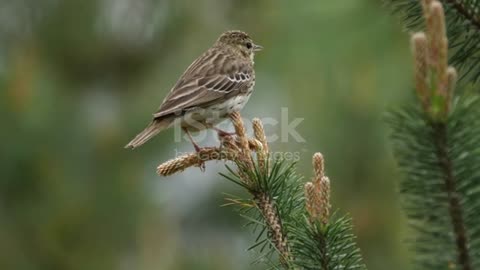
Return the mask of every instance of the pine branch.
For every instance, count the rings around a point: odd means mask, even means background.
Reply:
[[[205,162],[211,160],[225,160],[234,161],[239,169],[235,172],[231,169],[229,169],[233,175],[225,177],[235,183],[247,189],[252,195],[252,203],[246,203],[240,200],[230,199],[230,202],[244,205],[254,206],[259,210],[261,218],[264,222],[265,227],[268,231],[268,237],[274,248],[279,253],[280,261],[284,268],[291,268],[291,262],[293,259],[290,252],[287,239],[279,213],[278,206],[278,200],[273,200],[275,194],[271,194],[272,190],[278,189],[278,186],[271,186],[272,181],[274,185],[282,184],[283,177],[289,177],[289,172],[280,171],[280,165],[274,166],[273,172],[268,172],[267,167],[268,146],[261,122],[257,119],[253,119],[253,126],[256,138],[248,139],[240,114],[235,113],[230,116],[236,132],[237,137],[226,136],[222,138],[222,147],[210,147],[201,149],[198,153],[192,153],[181,156],[166,162],[158,166],[157,171],[160,175],[167,176],[184,170],[189,167],[198,167]],[[257,152],[257,164],[254,164],[252,157],[252,150]],[[271,178],[277,179],[274,182]]]
[[[304,186],[305,194],[305,201],[308,219],[306,222],[299,222],[296,224],[297,228],[302,228],[303,232],[291,233],[297,237],[294,242],[294,248],[297,257],[296,264],[302,267],[302,269],[321,269],[325,270],[344,269],[366,269],[362,262],[358,249],[354,243],[354,237],[351,231],[350,219],[344,217],[330,216],[330,180],[325,174],[323,157],[319,152],[313,156],[314,176],[311,182],[307,182]]]
[[[392,128],[392,136],[395,156],[406,177],[400,183],[403,205],[411,226],[417,232],[410,238],[411,245],[415,250],[415,263],[422,269],[440,269],[448,266],[453,269],[479,269],[480,265],[480,197],[480,133],[480,97],[475,95],[461,98],[453,109],[449,118],[445,123],[433,122],[429,115],[420,109],[410,106],[391,112],[388,118],[389,123]]]
[[[298,269],[320,269],[324,270],[343,269],[366,269],[354,240],[354,236],[351,232],[351,220],[335,214],[330,218],[330,180],[325,176],[323,156],[318,153],[314,155],[313,162],[315,174],[311,182],[304,184],[295,172],[295,164],[280,160],[269,160],[268,146],[262,123],[257,119],[253,119],[253,129],[255,138],[248,138],[243,123],[239,114],[233,114],[231,118],[236,131],[236,137],[227,136],[222,138],[222,147],[216,147],[204,148],[198,153],[187,154],[159,165],[157,172],[164,176],[182,171],[189,167],[201,166],[205,162],[209,160],[227,160],[232,161],[238,166],[236,170],[226,166],[230,173],[222,175],[229,180],[247,190],[252,198],[227,198],[227,205],[237,205],[241,216],[245,217],[253,228],[258,234],[256,241],[250,249],[258,249],[264,254],[257,260],[269,262],[271,268]],[[274,259],[278,256],[278,262]]]
[[[447,57],[445,26],[442,6],[438,0],[423,1],[423,10],[426,23],[426,33],[420,32],[412,35],[412,48],[415,64],[415,89],[422,108],[408,107],[391,113],[389,121],[393,131],[394,151],[400,167],[405,171],[407,178],[400,183],[405,209],[412,226],[416,231],[412,244],[416,251],[415,260],[420,269],[440,269],[444,268],[468,270],[480,268],[480,229],[478,225],[480,212],[480,176],[478,172],[480,159],[480,140],[478,136],[480,128],[479,96],[465,96],[458,99],[454,99],[454,89],[457,76],[454,67],[447,67],[446,61]]]
[[[257,207],[260,209],[268,227],[270,232],[271,238],[276,248],[280,255],[281,261],[283,265],[288,267],[288,263],[291,259],[290,251],[288,246],[286,237],[283,232],[282,225],[281,221],[278,215],[274,204],[271,198],[265,193],[261,193],[256,195],[254,199],[257,203]]]
[[[448,148],[447,127],[445,123],[433,123],[433,132],[434,130],[433,138],[435,141],[436,153],[440,168],[442,169],[445,185],[445,189],[448,195],[449,212],[452,223],[455,236],[458,253],[458,257],[457,261],[461,265],[463,270],[472,270],[470,257],[468,249],[468,241],[466,233],[463,210],[461,205],[457,186],[459,181],[454,177],[452,161],[448,152]]]

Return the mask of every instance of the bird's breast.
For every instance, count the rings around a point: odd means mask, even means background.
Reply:
[[[230,113],[241,111],[248,101],[250,97],[252,91],[250,89],[247,93],[243,94],[236,95],[203,109],[199,109],[190,111],[186,113],[183,117],[181,121],[183,127],[188,129],[192,131],[196,131],[211,127],[218,124],[227,118]]]

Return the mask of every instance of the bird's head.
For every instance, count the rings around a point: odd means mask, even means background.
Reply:
[[[234,30],[232,31],[228,31],[224,33],[220,36],[216,42],[216,45],[219,46],[226,47],[232,49],[244,57],[248,57],[253,61],[254,53],[263,49],[263,47],[257,44],[255,44],[247,33],[240,31]]]

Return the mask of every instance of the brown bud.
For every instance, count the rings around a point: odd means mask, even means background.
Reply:
[[[306,208],[313,220],[314,219],[320,219],[322,223],[327,224],[329,219],[330,211],[330,181],[328,177],[324,176],[324,158],[320,153],[316,153],[313,157],[313,164],[315,172],[315,175],[312,182],[305,183]]]
[[[424,32],[419,32],[412,35],[411,40],[412,53],[413,53],[415,65],[414,69],[415,75],[415,86],[418,96],[421,101],[424,108],[428,108],[429,98],[428,76],[427,51],[427,38]]]
[[[330,214],[330,207],[331,209],[330,200],[330,181],[328,177],[322,177],[321,181],[315,185],[318,185],[317,190],[319,190],[321,210],[320,215],[321,220],[325,225],[326,223],[327,225]]]
[[[260,146],[257,150],[257,158],[259,166],[262,170],[266,171],[268,170],[267,165],[268,154],[269,148],[268,150],[268,145],[264,130],[262,123],[258,118],[253,118],[252,123],[255,139],[258,142],[260,142]]]
[[[230,118],[233,124],[240,143],[241,156],[239,157],[241,161],[245,162],[249,168],[253,170],[253,164],[251,158],[251,154],[248,139],[246,132],[246,130],[242,119],[240,113],[236,112],[235,112],[231,114],[230,113]]]
[[[457,80],[458,80],[458,75],[456,70],[454,67],[450,66],[447,70],[447,74],[448,88],[449,96],[453,96],[453,93],[455,89]]]
[[[255,138],[261,142],[263,146],[264,151],[267,153],[268,153],[268,146],[266,137],[263,126],[262,122],[257,118],[253,118],[252,122],[254,133]]]
[[[422,3],[422,7],[425,17],[428,17],[429,13],[429,9],[430,5],[434,0],[421,0]]]
[[[316,182],[320,180],[324,175],[324,159],[322,154],[318,152],[313,155],[313,164],[315,176],[314,181]]]
[[[159,175],[166,176],[171,175],[175,173],[180,172],[190,167],[196,166],[197,167],[202,166],[205,161],[214,160],[232,160],[236,157],[235,153],[228,151],[221,151],[221,149],[213,147],[206,147],[201,149],[198,153],[191,153],[183,155],[171,160],[161,164],[157,168],[157,172]]]
[[[445,111],[448,112],[451,110],[451,105],[453,101],[454,92],[458,78],[458,76],[457,72],[455,68],[450,66],[447,70],[447,95],[446,106]]]
[[[316,192],[314,184],[311,182],[307,182],[304,186],[305,199],[306,209],[312,220],[316,220],[319,215],[320,215],[321,211],[319,208],[320,203],[319,200],[318,195]]]
[[[434,1],[430,6],[430,13],[432,21],[431,31],[430,36],[431,34],[431,49],[436,59],[432,63],[432,67],[435,71],[437,79],[438,94],[439,94],[445,97],[447,96],[447,82],[448,44],[448,40],[446,35],[445,18],[443,6],[440,2]]]

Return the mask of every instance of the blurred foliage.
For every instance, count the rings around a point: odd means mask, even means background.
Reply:
[[[377,0],[307,1],[268,0],[260,1],[207,0],[201,1],[161,0],[0,0],[0,118],[2,125],[0,153],[0,269],[253,269],[250,258],[255,255],[244,251],[249,246],[249,232],[242,228],[243,221],[228,209],[219,207],[224,202],[222,192],[239,193],[239,189],[216,175],[223,167],[210,165],[204,175],[193,169],[170,179],[162,179],[155,175],[156,164],[179,151],[192,150],[188,143],[174,143],[173,131],[164,132],[143,147],[132,152],[123,149],[123,145],[149,121],[150,116],[183,70],[226,29],[240,29],[248,32],[266,49],[256,57],[257,82],[256,91],[242,114],[246,117],[271,117],[280,120],[281,108],[287,107],[289,119],[304,118],[297,130],[307,142],[272,142],[273,151],[299,151],[299,170],[309,175],[311,154],[319,150],[327,157],[336,206],[352,214],[359,245],[369,269],[405,269],[409,257],[401,240],[408,233],[395,196],[395,168],[386,141],[386,129],[380,118],[387,104],[394,104],[403,98],[410,80],[408,42],[400,27]],[[267,126],[267,133],[279,132],[278,126]],[[217,143],[210,134],[204,145]]]
[[[478,170],[480,153],[478,134],[480,127],[479,97],[475,95],[457,97],[457,102],[445,125],[433,122],[428,114],[421,110],[419,106],[405,106],[390,113],[388,121],[392,127],[392,140],[399,166],[406,177],[400,182],[403,205],[413,232],[408,238],[408,242],[415,253],[414,260],[416,269],[440,269],[446,266],[452,269],[478,269],[479,265],[480,245],[478,240],[479,230],[479,202],[480,194]],[[445,183],[445,167],[440,165],[440,147],[444,147],[448,153],[448,161],[451,165],[452,183]],[[467,247],[464,251],[459,247],[458,224],[461,224]],[[457,209],[453,210],[452,196],[450,189],[455,189],[455,197],[458,201]],[[452,211],[460,211],[460,218],[453,219]],[[440,136],[445,136],[445,143]]]
[[[395,155],[399,165],[405,176],[400,182],[400,192],[409,224],[413,232],[408,238],[413,252],[415,269],[478,269],[480,265],[480,231],[478,226],[480,213],[480,186],[478,170],[480,148],[479,133],[479,98],[475,83],[480,75],[478,56],[478,46],[479,38],[476,34],[480,29],[479,11],[480,5],[478,1],[462,0],[440,1],[391,1],[396,10],[402,13],[408,28],[416,28],[424,22],[425,28],[424,32],[413,34],[411,40],[413,54],[415,58],[415,88],[419,102],[410,101],[408,106],[392,110],[388,118],[392,131],[392,139]],[[456,67],[464,74],[460,80],[465,87],[455,87],[457,78]],[[454,66],[447,69],[447,49],[450,56],[448,63]]]
[[[447,31],[449,42],[449,51],[450,59],[449,63],[454,66],[460,71],[462,76],[469,84],[473,84],[479,81],[480,77],[480,66],[478,45],[480,41],[480,13],[477,0],[440,0],[445,10],[445,15],[447,19]],[[384,0],[397,13],[401,16],[407,29],[414,31],[420,31],[424,25],[422,18],[422,8],[421,1],[411,0]]]

